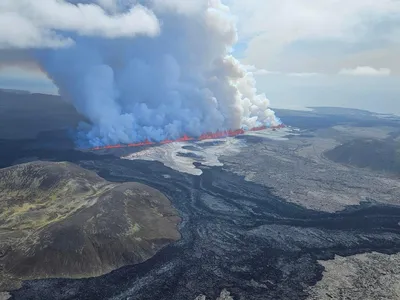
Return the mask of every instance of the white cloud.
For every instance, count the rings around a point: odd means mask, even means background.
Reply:
[[[318,1],[300,0],[231,0],[232,8],[235,13],[239,16],[246,16],[250,18],[239,18],[240,33],[245,36],[252,37],[256,34],[262,34],[267,33],[269,37],[286,42],[307,38],[357,38],[357,33],[364,28],[356,28],[365,21],[371,21],[371,18],[378,18],[383,15],[392,14],[400,12],[400,4],[398,0],[354,0],[350,1],[344,0],[322,0]]]
[[[387,68],[381,68],[377,69],[367,66],[359,66],[353,69],[343,69],[338,73],[341,75],[364,76],[388,76],[391,74],[391,70]]]
[[[243,68],[250,72],[253,72],[257,70],[257,68],[253,65],[242,65]]]
[[[181,14],[192,14],[200,11],[205,9],[207,4],[205,1],[193,0],[152,0],[152,2],[154,9],[161,10],[167,10],[174,11]]]
[[[108,11],[113,12],[111,13],[116,13],[118,10],[118,4],[117,0],[97,0],[97,3],[103,8]]]
[[[266,75],[275,74],[279,74],[279,72],[270,71],[263,69],[258,69],[252,72],[254,73],[252,74],[261,76]]]
[[[160,31],[158,20],[152,12],[141,6],[137,5],[132,7],[127,13],[110,15],[100,6],[96,4],[72,4],[62,0],[0,0],[0,48],[25,48],[48,47],[63,47],[72,44],[73,40],[69,37],[55,32],[71,32],[79,35],[92,36],[100,36],[109,38],[126,37],[134,36],[140,34],[144,34],[152,36],[156,35]],[[108,5],[111,9],[112,1],[101,1],[103,6]]]
[[[226,0],[231,5],[232,11],[238,16],[239,38],[249,40],[247,49],[244,54],[244,63],[253,64],[258,68],[271,69],[278,69],[281,65],[286,67],[280,71],[291,72],[321,72],[319,65],[324,65],[323,61],[326,60],[325,52],[329,49],[322,50],[309,60],[318,68],[307,67],[302,62],[306,56],[297,57],[300,50],[305,51],[304,48],[297,50],[292,46],[299,42],[309,42],[308,47],[319,47],[321,42],[329,42],[342,43],[347,50],[353,45],[360,45],[359,48],[366,47],[375,47],[367,44],[378,37],[390,43],[399,41],[398,34],[399,30],[388,30],[383,34],[378,35],[373,30],[374,25],[395,19],[400,13],[400,0],[321,0],[317,1],[303,0]],[[390,26],[400,27],[400,22],[392,22]],[[283,51],[290,49],[289,53]],[[304,47],[304,43],[298,47]]]
[[[265,69],[258,69],[253,65],[242,65],[242,66],[245,70],[254,74],[254,75],[263,76],[273,74],[279,74],[279,72],[271,71],[269,71]]]

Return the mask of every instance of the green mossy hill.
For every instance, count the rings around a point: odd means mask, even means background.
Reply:
[[[78,278],[102,275],[125,265],[139,263],[148,259],[167,244],[180,238],[177,226],[180,220],[176,210],[172,207],[170,201],[160,192],[147,186],[136,183],[115,184],[106,181],[93,172],[81,168],[71,163],[35,162],[13,166],[0,170],[0,292],[18,288],[23,280],[46,278]]]

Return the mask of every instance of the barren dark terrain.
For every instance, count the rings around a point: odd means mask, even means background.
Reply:
[[[368,168],[373,170],[389,172],[395,174],[400,174],[400,139],[396,138],[396,139],[389,138],[384,140],[364,139],[350,141],[333,149],[328,151],[325,153],[326,157],[333,161],[362,168]]]
[[[336,255],[344,256],[372,251],[391,253],[400,252],[400,232],[399,228],[400,208],[380,206],[355,207],[343,212],[333,214],[311,211],[284,201],[273,195],[267,188],[244,181],[241,177],[224,171],[220,168],[205,169],[201,176],[182,175],[154,162],[127,161],[111,158],[98,157],[97,159],[74,161],[83,167],[94,170],[109,181],[138,181],[158,189],[167,195],[178,209],[183,219],[180,229],[182,240],[166,248],[148,261],[136,266],[126,267],[101,277],[78,280],[56,279],[25,282],[22,289],[12,292],[14,299],[194,299],[199,293],[216,298],[222,288],[227,288],[236,299],[307,299],[306,287],[315,284],[321,279],[323,268],[317,261],[331,259]],[[71,161],[74,155],[71,151]]]
[[[309,209],[300,203],[296,204],[279,195],[278,190],[268,186],[269,173],[255,174],[264,180],[245,180],[246,171],[233,172],[232,160],[225,166],[205,166],[200,163],[196,165],[203,173],[197,176],[179,172],[165,166],[161,162],[120,159],[122,153],[115,151],[104,153],[91,153],[76,150],[66,142],[56,149],[51,146],[51,134],[44,137],[28,140],[1,141],[0,166],[4,167],[28,160],[68,161],[95,172],[110,182],[139,182],[159,190],[169,198],[182,218],[179,228],[182,238],[159,252],[152,258],[138,265],[127,266],[100,277],[81,279],[51,279],[24,281],[21,289],[10,291],[11,299],[69,299],[192,300],[202,293],[209,299],[216,299],[223,289],[227,289],[234,299],[331,299],[326,293],[330,289],[323,284],[337,284],[338,281],[324,281],[336,263],[325,263],[340,256],[360,264],[355,255],[371,252],[375,252],[389,256],[400,252],[400,214],[399,199],[392,199],[393,205],[370,201],[329,212]],[[302,136],[314,136],[317,116],[304,115],[299,119],[288,114],[287,124],[303,128]],[[324,114],[325,128],[336,126],[354,126],[349,116],[328,119]],[[366,287],[380,284],[366,271],[361,281],[362,273],[354,275],[354,282],[366,282]],[[356,291],[349,290],[346,296],[356,300]],[[372,256],[367,260],[370,265],[381,261]],[[287,177],[293,186],[302,184],[300,177],[298,183]],[[261,142],[255,138],[248,139],[248,144]],[[384,120],[385,126],[389,122],[395,128],[397,124]],[[386,298],[396,297],[395,292]],[[282,174],[290,173],[285,169]],[[265,161],[267,170],[269,161]],[[275,156],[282,159],[286,156]]]

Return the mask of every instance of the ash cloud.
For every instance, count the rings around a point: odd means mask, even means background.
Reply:
[[[235,24],[228,8],[218,0],[176,0],[120,1],[116,0],[68,1],[42,0],[52,4],[51,8],[60,16],[63,10],[66,14],[59,20],[50,16],[50,9],[38,13],[42,8],[37,5],[36,14],[27,12],[25,8],[20,16],[35,25],[38,32],[51,33],[50,37],[57,37],[59,43],[50,40],[43,44],[29,46],[31,54],[42,68],[55,83],[63,96],[74,104],[78,111],[86,116],[92,122],[81,127],[79,135],[80,141],[93,145],[125,143],[149,139],[158,141],[167,138],[176,138],[184,134],[197,136],[204,132],[262,125],[276,125],[280,121],[269,107],[269,102],[265,95],[257,93],[254,77],[229,53],[237,39]],[[12,46],[12,42],[0,34],[0,45]],[[45,21],[36,22],[36,15],[44,16]],[[28,43],[18,40],[17,47]],[[10,4],[16,14],[19,8]],[[84,18],[78,22],[79,26],[74,23],[78,18]]]

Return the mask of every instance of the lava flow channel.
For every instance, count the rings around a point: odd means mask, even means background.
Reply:
[[[112,145],[98,146],[88,150],[100,150],[121,148],[134,147],[146,146],[153,145],[160,145],[179,142],[194,141],[200,141],[212,139],[217,139],[227,137],[232,137],[240,135],[246,132],[244,129],[238,129],[236,130],[229,130],[213,132],[205,133],[201,135],[197,138],[193,138],[186,135],[174,140],[167,139],[157,143],[150,141],[147,139],[144,141],[135,143],[127,144],[120,144]],[[286,127],[283,123],[279,125],[270,127],[264,126],[255,127],[248,130],[249,131],[259,131],[271,128],[270,129],[274,130]]]

